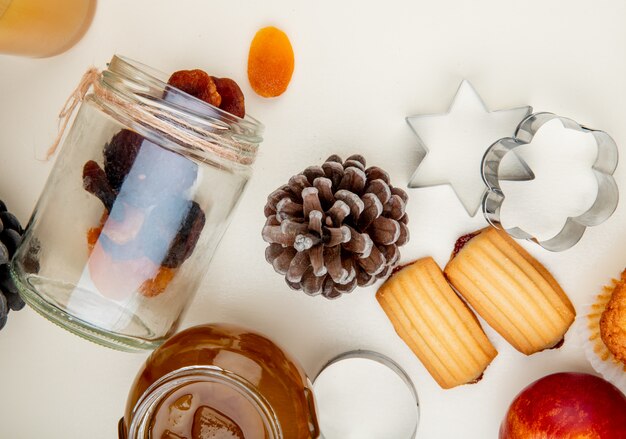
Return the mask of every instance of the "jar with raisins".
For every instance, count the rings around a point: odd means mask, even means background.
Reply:
[[[29,223],[21,244],[12,262],[11,273],[25,301],[48,319],[85,338],[110,347],[130,351],[154,349],[175,331],[182,314],[202,279],[208,264],[250,177],[263,126],[249,115],[241,118],[167,84],[167,76],[135,61],[116,56],[94,82],[92,91],[84,97]]]
[[[138,374],[129,394],[125,415],[119,422],[119,439],[200,439],[217,438],[240,439],[314,439],[319,437],[315,406],[310,383],[300,366],[280,348],[264,336],[233,325],[215,324],[194,327],[177,334],[152,353]]]

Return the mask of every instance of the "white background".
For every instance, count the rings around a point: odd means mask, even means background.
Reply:
[[[82,42],[61,56],[39,60],[0,56],[0,196],[25,224],[53,163],[38,161],[56,134],[56,114],[88,65],[104,66],[114,53],[120,53],[165,71],[200,67],[215,75],[236,78],[246,94],[248,111],[266,124],[266,133],[253,178],[207,274],[206,279],[183,322],[184,327],[205,322],[237,322],[266,333],[297,357],[311,376],[333,355],[356,348],[368,348],[389,355],[404,367],[417,385],[423,411],[418,438],[493,438],[510,401],[523,386],[546,374],[564,370],[591,371],[577,340],[570,335],[562,349],[524,357],[489,328],[485,329],[500,353],[479,384],[443,391],[394,332],[374,298],[375,286],[333,302],[291,291],[264,259],[260,232],[264,221],[263,208],[267,194],[308,165],[321,163],[330,153],[359,154],[390,172],[395,185],[405,186],[417,163],[413,138],[404,116],[445,111],[463,77],[469,79],[492,110],[528,104],[607,131],[622,145],[626,144],[626,25],[626,4],[622,1],[543,0],[407,1],[196,1],[107,0],[100,3],[92,26]],[[10,315],[8,324],[0,333],[0,436],[4,438],[113,438],[132,379],[147,355],[119,353],[78,339],[27,309]],[[579,309],[626,263],[626,204],[621,204],[612,219],[588,232],[574,249],[554,255],[527,244],[530,251],[552,271]],[[446,187],[411,192],[408,210],[412,240],[402,251],[404,262],[430,254],[445,265],[456,236],[484,225],[480,214],[471,220]],[[246,79],[247,47],[257,29],[273,23],[289,33],[296,55],[296,68],[289,90],[277,100],[256,98]],[[620,187],[626,189],[626,177],[623,167],[615,173]]]

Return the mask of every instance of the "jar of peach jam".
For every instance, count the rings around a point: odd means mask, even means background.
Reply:
[[[222,324],[196,326],[177,334],[152,353],[136,377],[128,398],[125,414],[119,425],[119,439],[313,439],[319,437],[315,406],[310,382],[300,366],[278,346],[266,337],[237,326]]]

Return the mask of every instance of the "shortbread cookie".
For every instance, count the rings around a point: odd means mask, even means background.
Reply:
[[[490,227],[471,235],[459,239],[451,259],[445,268],[444,273],[452,285],[465,299],[483,319],[519,351],[527,355],[559,345],[575,317],[575,309],[567,296],[553,277],[543,266],[503,231]]]
[[[380,287],[376,295],[377,300],[391,321],[397,333],[413,351],[442,388],[449,388],[478,381],[483,372],[497,354],[473,313],[448,285],[441,270],[432,258],[428,257],[416,261],[398,271]]]

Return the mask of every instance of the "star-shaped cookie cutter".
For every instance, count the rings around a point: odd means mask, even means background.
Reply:
[[[479,211],[486,190],[479,171],[481,161],[486,146],[497,139],[512,134],[520,121],[532,113],[532,107],[524,106],[508,109],[490,110],[468,80],[463,80],[458,87],[454,97],[446,112],[434,114],[420,114],[407,117],[406,121],[417,138],[418,161],[417,168],[408,182],[408,188],[413,189],[445,185],[450,187],[471,218]],[[499,173],[502,180],[519,181],[534,179],[533,173],[521,158],[514,156]],[[454,166],[461,166],[461,169],[453,170]]]
[[[520,123],[514,136],[500,139],[488,148],[483,158],[481,167],[482,177],[488,188],[482,203],[483,214],[489,223],[496,227],[503,229],[512,236],[519,239],[525,239],[536,243],[549,251],[562,251],[570,248],[580,240],[587,227],[599,225],[610,217],[616,209],[619,198],[619,191],[613,175],[618,163],[618,149],[614,140],[605,132],[588,128],[570,119],[546,112],[531,114]],[[543,125],[555,119],[560,121],[564,128],[592,134],[597,147],[597,157],[592,167],[597,183],[597,195],[591,207],[583,213],[575,217],[568,217],[562,229],[554,236],[546,240],[539,240],[529,233],[518,227],[505,228],[501,223],[500,212],[505,196],[500,186],[499,167],[504,156],[519,146],[529,144]]]

